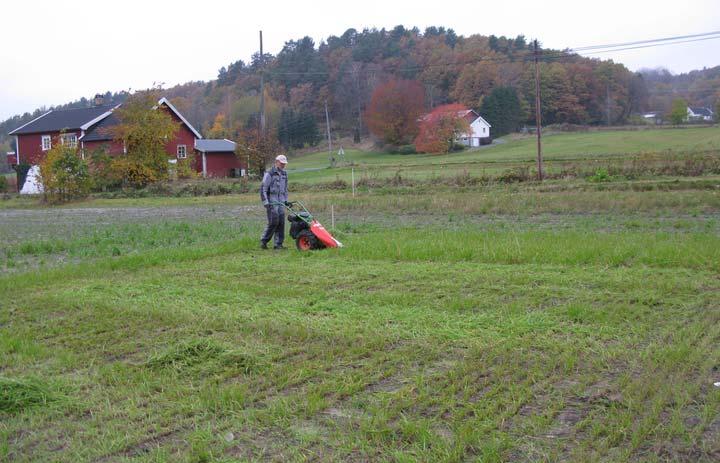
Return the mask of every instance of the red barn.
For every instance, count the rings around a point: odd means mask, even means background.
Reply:
[[[119,121],[114,111],[121,105],[105,106],[100,104],[89,108],[50,111],[11,132],[16,137],[17,153],[17,162],[37,165],[54,143],[63,143],[78,148],[83,156],[88,152],[104,147],[110,155],[117,156],[126,152],[122,142],[113,139],[112,129]],[[246,165],[234,155],[235,143],[228,140],[206,140],[166,98],[161,98],[156,108],[164,108],[181,126],[173,138],[165,146],[170,161],[186,158],[191,149],[197,153],[195,170],[205,176],[226,177],[238,172],[245,172]],[[199,141],[203,151],[196,149]]]
[[[195,149],[199,154],[199,163],[204,177],[224,177],[228,176],[235,177],[245,176],[247,162],[243,162],[235,155],[236,143],[230,140],[224,139],[199,139],[195,141]]]

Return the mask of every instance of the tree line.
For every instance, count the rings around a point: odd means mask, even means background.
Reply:
[[[285,149],[315,144],[321,139],[317,125],[325,122],[326,103],[333,133],[361,138],[369,133],[368,111],[374,91],[393,80],[411,81],[420,88],[423,98],[423,111],[427,113],[442,105],[457,104],[491,114],[486,117],[500,132],[513,130],[523,124],[534,125],[534,75],[532,44],[522,35],[515,37],[474,35],[462,36],[445,27],[428,27],[424,31],[399,25],[391,29],[349,29],[339,36],[333,35],[317,44],[309,37],[288,41],[276,55],[254,53],[247,62],[239,60],[221,68],[216,79],[208,82],[190,82],[164,90],[174,105],[197,127],[210,136],[244,137],[259,124],[260,76],[264,74],[267,129]],[[543,49],[541,44],[540,67],[543,123],[598,124],[622,124],[631,121],[631,116],[651,110],[670,113],[673,98],[682,97],[691,104],[713,107],[720,98],[720,67],[674,76],[663,70],[648,70],[636,73],[611,60],[584,57],[561,50]],[[0,143],[11,149],[7,132],[39,115],[39,111],[0,122]],[[65,106],[80,107],[89,105],[90,101],[83,99]],[[127,96],[122,93],[108,95],[111,102],[119,101]]]

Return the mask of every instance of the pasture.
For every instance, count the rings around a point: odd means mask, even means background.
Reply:
[[[298,172],[295,176],[296,181],[306,183],[327,182],[339,179],[350,182],[350,168],[355,168],[356,179],[386,177],[399,174],[409,178],[435,178],[463,173],[477,176],[498,174],[509,169],[524,167],[533,169],[536,158],[536,139],[533,135],[505,137],[498,144],[446,155],[421,154],[403,155],[345,149],[345,160],[338,158],[336,145],[332,155],[337,159],[337,167],[329,170],[329,154],[326,150],[290,159],[289,172]],[[720,128],[714,127],[653,130],[603,131],[571,133],[546,133],[543,138],[543,150],[546,167],[550,172],[557,172],[569,167],[599,168],[636,159],[650,163],[684,154],[698,155],[720,150]]]
[[[346,186],[330,190],[319,184],[347,168],[291,173],[291,181],[305,182],[291,197],[303,200],[329,229],[331,209],[335,214],[334,232],[347,247],[317,252],[261,251],[257,246],[264,218],[255,193],[206,197],[95,199],[50,209],[24,198],[0,203],[0,461],[195,462],[279,461],[612,462],[718,461],[720,450],[720,316],[720,178],[714,174],[613,178],[600,182],[580,178],[506,184],[495,182],[422,182],[365,184],[354,198]],[[531,162],[532,152],[525,156],[521,139],[488,149],[498,163]],[[396,159],[431,166],[438,157],[380,155],[388,168]],[[575,156],[559,147],[582,134],[557,135],[557,158]],[[622,143],[610,150],[611,138],[590,157],[622,154]],[[321,154],[290,161],[308,169],[321,164]],[[713,150],[717,129],[690,129],[709,136],[701,151]],[[652,150],[698,151],[685,140],[676,146],[659,145]],[[485,163],[478,153],[457,153],[462,163]],[[377,159],[357,152],[356,167],[369,166]],[[639,153],[637,146],[626,140],[626,152]]]

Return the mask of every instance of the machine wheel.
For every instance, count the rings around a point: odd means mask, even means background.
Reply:
[[[320,243],[313,233],[308,230],[303,230],[298,236],[296,240],[296,246],[298,250],[302,251],[306,251],[321,248]]]

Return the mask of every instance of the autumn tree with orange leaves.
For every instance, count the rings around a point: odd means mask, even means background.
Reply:
[[[465,107],[459,104],[450,104],[436,107],[431,113],[423,116],[419,126],[419,133],[415,141],[416,150],[419,152],[434,153],[447,153],[452,149],[456,139],[461,136],[470,132],[470,125],[463,115],[466,110]]]
[[[424,90],[419,82],[407,80],[391,80],[375,88],[365,115],[366,123],[371,133],[384,142],[388,144],[397,146],[410,143],[418,132],[418,121],[424,110]]]

